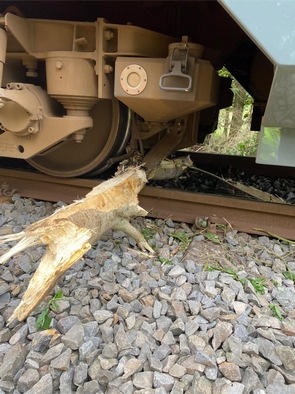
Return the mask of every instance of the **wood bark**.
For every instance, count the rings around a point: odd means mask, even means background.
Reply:
[[[27,248],[42,244],[46,245],[46,249],[38,267],[31,280],[19,304],[10,318],[8,324],[16,319],[20,321],[25,319],[42,301],[51,292],[61,276],[91,248],[107,230],[111,229],[123,231],[135,239],[139,247],[152,253],[152,249],[138,230],[130,224],[129,220],[136,216],[146,216],[147,212],[138,205],[138,194],[147,181],[145,171],[139,168],[131,168],[98,185],[84,198],[58,210],[50,216],[30,225],[22,233],[0,236],[0,243],[18,240],[19,242],[0,258],[0,264],[4,264],[11,257]]]

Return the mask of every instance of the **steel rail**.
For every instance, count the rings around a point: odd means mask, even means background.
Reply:
[[[252,234],[265,234],[295,240],[295,206],[286,204],[259,202],[215,195],[184,192],[176,190],[157,188],[145,185],[139,196],[139,204],[149,212],[149,217],[166,219],[170,218],[178,222],[194,223],[200,218],[206,218],[211,224],[229,224],[233,229]],[[68,203],[83,197],[95,186],[101,182],[101,180],[68,178],[58,178],[34,172],[6,169],[0,169],[0,184],[7,184],[9,190],[15,189],[18,194],[24,197],[53,202],[61,201]]]

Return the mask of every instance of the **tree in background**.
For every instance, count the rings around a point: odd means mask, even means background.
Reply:
[[[233,95],[233,101],[230,107],[220,110],[217,128],[213,133],[207,136],[201,149],[201,151],[245,156],[255,156],[257,148],[258,138],[258,133],[250,130],[253,107],[253,99],[250,95],[234,77],[230,73],[229,71],[224,68],[218,72],[221,77],[230,78],[232,79],[231,88]]]

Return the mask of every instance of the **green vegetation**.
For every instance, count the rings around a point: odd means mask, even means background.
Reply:
[[[232,269],[230,268],[220,266],[222,265],[216,264],[218,265],[206,265],[204,268],[205,271],[219,271],[225,273],[226,273],[232,276],[234,280],[239,281],[244,287],[247,283],[247,281],[251,283],[255,291],[260,294],[264,294],[266,292],[265,279],[263,278],[243,278],[239,277],[238,273]]]
[[[281,322],[283,319],[283,317],[279,308],[276,304],[273,303],[269,305],[269,309],[270,309],[274,317],[278,318]]]
[[[217,235],[209,231],[205,231],[201,233],[203,234],[202,235],[207,239],[212,242],[217,244],[221,244],[221,241]]]
[[[141,231],[146,241],[147,241],[153,238],[156,232],[155,229],[148,226],[147,226],[145,227],[144,227]]]
[[[181,243],[181,248],[183,251],[187,249],[191,241],[192,237],[193,236],[188,234],[184,231],[179,231],[171,235],[172,237],[177,240]]]
[[[287,270],[288,271],[284,271],[283,274],[286,280],[287,279],[292,280],[295,284],[295,273],[291,271]]]
[[[252,285],[257,293],[261,294],[265,294],[266,290],[265,283],[265,279],[263,278],[249,278],[248,280]]]
[[[233,100],[231,106],[220,110],[217,127],[215,131],[207,136],[200,150],[206,152],[245,156],[255,156],[256,154],[258,141],[258,132],[250,130],[253,107],[253,99],[249,94],[231,74],[229,71],[224,68],[218,72],[220,76],[226,78],[231,78],[231,88],[233,95]]]
[[[36,326],[38,330],[44,330],[49,328],[52,320],[49,315],[49,314],[52,309],[55,313],[59,311],[57,301],[64,299],[63,293],[60,289],[51,299],[48,303],[44,310],[41,312],[36,321]]]
[[[168,265],[172,265],[172,261],[171,259],[167,259],[160,256],[158,258],[159,262],[163,265],[161,266]]]

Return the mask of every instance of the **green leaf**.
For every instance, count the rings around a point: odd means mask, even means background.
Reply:
[[[264,286],[265,280],[264,278],[259,278],[253,279],[255,278],[248,278],[249,281],[253,286],[256,292],[261,294],[265,294],[266,290],[266,287]]]
[[[62,300],[64,298],[62,290],[60,290],[53,296],[54,297],[50,300],[49,305],[52,309],[55,312],[59,312],[59,310],[58,303],[56,301]]]
[[[187,234],[187,233],[183,231],[179,231],[171,235],[171,237],[179,241],[182,245],[182,250],[186,250],[191,242],[192,236]]]
[[[293,280],[295,283],[295,273],[294,273],[291,271],[286,271],[284,272],[283,273],[283,274],[286,279]]]
[[[62,290],[59,290],[51,299],[48,303],[44,310],[42,311],[36,320],[36,324],[37,330],[45,329],[49,329],[52,320],[49,316],[50,310],[51,309],[55,312],[59,312],[59,310],[58,305],[56,301],[61,300],[64,298]]]
[[[280,321],[283,320],[283,317],[278,306],[275,304],[270,304],[269,307],[270,311],[271,310],[273,314],[273,316],[277,317]]]
[[[38,330],[43,329],[47,329],[50,327],[51,321],[52,320],[49,316],[49,307],[46,307],[40,314],[38,317],[36,321],[36,326]]]
[[[53,300],[55,300],[62,299],[64,297],[63,292],[64,291],[60,290],[54,295]]]
[[[219,238],[216,234],[207,231],[207,232],[202,233],[204,236],[206,238],[214,243],[219,244],[221,244],[221,242]]]
[[[158,258],[159,262],[163,265],[172,265],[172,260],[164,258],[159,256]]]

